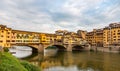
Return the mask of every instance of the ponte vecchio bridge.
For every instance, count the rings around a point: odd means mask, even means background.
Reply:
[[[73,32],[69,32],[64,30],[61,31],[61,30],[56,31],[54,34],[45,33],[35,32],[26,31],[16,30],[9,28],[8,27],[4,25],[0,25],[0,46],[4,48],[7,48],[15,46],[29,46],[34,48],[41,52],[46,48],[47,48],[47,47],[52,45],[57,46],[58,49],[60,50],[64,50],[69,51],[76,50],[85,49],[89,50],[88,44],[86,43],[84,43],[84,46],[79,46],[79,48],[75,47],[79,45],[83,45],[82,43],[84,42],[83,38],[78,35],[78,34]]]

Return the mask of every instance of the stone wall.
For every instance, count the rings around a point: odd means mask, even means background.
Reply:
[[[118,53],[120,52],[120,47],[91,47],[92,50],[97,51],[107,52]]]

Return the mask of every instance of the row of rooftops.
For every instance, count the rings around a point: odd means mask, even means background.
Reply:
[[[56,34],[46,33],[36,32],[26,31],[20,30],[16,30],[9,28],[5,25],[0,25],[0,30],[5,30],[9,29],[13,32],[11,33],[16,33],[17,31],[17,33],[30,34],[38,34],[43,35],[41,34],[48,36],[56,36]]]
[[[9,28],[5,25],[0,25],[0,30],[5,30],[10,29],[11,31],[11,28]]]
[[[66,30],[59,30],[55,31],[55,34],[48,33],[34,32],[27,31],[17,30],[12,29],[12,30],[13,34],[15,32],[19,33],[18,32],[22,33],[20,32],[25,33],[26,33],[30,34],[28,33],[32,34],[30,33],[35,34],[41,34],[42,36],[42,34],[47,36],[51,36],[64,35],[77,35],[77,33],[73,32],[69,32]],[[93,31],[92,32],[82,31],[84,30],[79,30],[76,32],[80,31],[83,32],[87,32],[86,36],[87,35],[93,35],[95,33],[99,34],[104,32],[102,31],[105,29],[119,28],[120,28],[120,22],[116,23],[114,23],[108,24],[110,25],[104,28],[98,29],[93,29]],[[9,28],[5,25],[0,25],[0,29],[4,30],[5,29],[10,29],[12,28]]]
[[[108,25],[110,26],[107,26],[103,29],[109,29],[120,28],[120,22],[116,23],[112,23]]]
[[[12,33],[16,33],[17,31],[17,33],[30,34],[38,34],[48,36],[54,37],[60,35],[55,33],[55,34],[50,33],[46,33],[36,32],[26,31],[20,30],[16,30],[12,29],[12,31],[11,29]],[[0,25],[0,30],[3,29],[1,30],[10,29],[12,28],[9,28],[5,25]],[[67,32],[69,31],[65,30],[64,29],[65,35],[70,35],[71,33],[71,35],[75,34],[76,36],[76,33],[72,32]],[[58,30],[59,31],[62,33],[64,31],[60,30],[62,31]]]
[[[22,33],[35,34],[48,36],[55,37],[58,35],[54,34],[46,33],[34,32],[26,31],[16,30],[12,30],[13,33],[17,33],[15,32],[20,33],[18,32]]]
[[[95,34],[93,33],[100,34],[101,33],[102,35],[103,31],[103,30],[107,29],[111,30],[109,29],[120,28],[120,22],[116,23],[113,23],[109,24],[109,26],[104,27],[106,28],[97,29],[93,29],[93,31],[89,32],[88,31],[86,35],[91,35],[91,36]]]
[[[88,31],[86,35],[91,35],[91,36],[95,34],[102,34],[103,33],[103,29],[93,29],[93,31],[89,32]]]

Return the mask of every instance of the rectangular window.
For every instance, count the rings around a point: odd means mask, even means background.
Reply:
[[[4,41],[0,41],[2,43]]]
[[[3,30],[2,33],[4,32]]]
[[[116,39],[113,40],[116,41]]]
[[[115,38],[116,38],[116,36],[112,37]]]
[[[10,32],[7,33],[10,34]]]
[[[12,40],[12,42],[15,42],[15,40]]]
[[[4,37],[2,34],[1,37]]]
[[[7,42],[10,42],[10,40],[7,40]]]

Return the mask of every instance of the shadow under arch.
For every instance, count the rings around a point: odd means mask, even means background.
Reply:
[[[34,47],[29,45],[24,45],[31,48],[32,48],[32,52],[37,53],[38,53],[38,49]]]
[[[72,47],[72,51],[83,51],[84,50],[84,46],[80,45],[75,45]]]
[[[66,48],[62,45],[53,45],[51,46],[56,46],[58,49],[58,51],[66,51]]]

